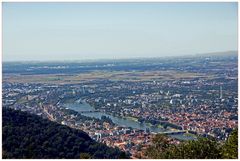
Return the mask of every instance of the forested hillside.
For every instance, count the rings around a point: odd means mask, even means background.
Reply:
[[[157,134],[153,140],[152,144],[147,150],[145,154],[147,158],[156,159],[237,159],[238,157],[238,129],[234,129],[231,134],[225,142],[218,142],[213,138],[203,138],[201,137],[197,139],[199,140],[184,141],[177,145],[173,144],[170,144],[170,141],[168,137],[164,135],[158,134]]]
[[[126,157],[125,153],[120,151],[119,149],[111,148],[103,144],[98,143],[93,140],[84,132],[80,130],[73,129],[41,118],[37,116],[28,114],[29,113],[4,108],[3,111],[3,128],[2,126],[3,134],[2,146],[3,152],[3,158],[36,158],[40,159],[49,158],[79,158],[124,158]]]

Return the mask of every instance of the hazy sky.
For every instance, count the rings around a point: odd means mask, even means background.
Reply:
[[[237,3],[3,3],[3,61],[28,60],[75,60],[88,59],[111,58],[144,57],[155,57],[201,53],[232,50],[237,50]]]

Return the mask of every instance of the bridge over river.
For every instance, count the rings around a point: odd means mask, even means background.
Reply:
[[[101,112],[98,110],[91,110],[87,111],[77,111],[80,113],[88,113]]]
[[[181,134],[188,133],[188,131],[186,130],[176,130],[174,131],[165,131],[159,132],[159,131],[156,133],[169,135]],[[97,110],[93,109],[95,110],[81,111],[79,111],[79,113],[83,114],[87,114],[90,113],[88,114],[92,113],[99,112],[101,111]]]
[[[157,132],[160,134],[172,135],[177,134],[181,134],[188,133],[188,131],[186,130],[179,130],[175,131],[171,131]]]
[[[152,126],[144,122],[141,123],[137,121],[129,119],[119,117],[115,116],[102,112],[99,110],[97,110],[87,103],[85,102],[81,102],[83,103],[74,103],[64,104],[65,107],[69,108],[78,112],[85,116],[99,119],[103,116],[109,117],[113,122],[119,126],[135,128],[136,129],[147,130],[145,129],[149,128],[150,132],[164,134],[169,135],[180,136],[185,138],[183,139],[188,139],[192,140],[193,138],[191,137],[183,136],[184,133],[187,133],[187,131],[181,130],[171,131],[167,131],[163,128],[154,126]]]

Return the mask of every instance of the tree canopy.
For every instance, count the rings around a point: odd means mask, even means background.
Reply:
[[[3,158],[11,158],[18,159],[23,158],[27,159],[31,158],[36,159],[48,159],[67,158],[71,159],[88,158],[118,158],[127,157],[125,153],[116,148],[112,148],[105,145],[106,144],[99,143],[91,139],[85,132],[55,123],[45,119],[43,119],[35,115],[31,115],[25,112],[18,111],[4,108],[3,111],[3,140],[2,144],[3,152]]]
[[[147,149],[145,154],[148,158],[157,159],[237,159],[238,157],[238,131],[236,128],[231,134],[227,141],[223,143],[218,142],[212,138],[207,138],[199,137],[197,140],[185,141],[177,145],[175,144],[171,144],[169,139],[166,135],[157,134],[154,139],[153,137],[152,145]]]
[[[222,158],[227,159],[234,159],[238,158],[238,129],[236,129],[233,131],[232,132],[224,145],[223,144],[221,151],[222,149]]]

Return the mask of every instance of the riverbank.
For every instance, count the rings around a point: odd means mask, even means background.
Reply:
[[[78,112],[83,112],[82,115],[89,117],[100,119],[103,117],[101,116],[105,116],[111,119],[113,123],[119,126],[128,127],[130,127],[134,129],[147,130],[148,128],[150,132],[157,133],[176,131],[178,130],[171,127],[167,127],[166,129],[160,124],[158,124],[154,125],[149,122],[139,122],[137,118],[129,116],[124,117],[120,116],[113,116],[111,113],[102,111],[94,112],[87,112],[90,111],[95,110],[95,108],[89,104],[86,100],[83,100],[82,103],[77,103],[75,102],[71,104],[65,104],[64,106],[69,108]],[[194,137],[190,136],[186,136],[182,134],[176,134],[178,135],[174,135],[174,137],[177,136],[178,138],[189,139],[190,140]]]
[[[121,117],[124,118],[137,122],[138,122],[138,118],[133,117],[129,116],[125,116],[127,117]]]

